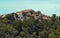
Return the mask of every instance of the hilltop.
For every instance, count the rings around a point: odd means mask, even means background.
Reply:
[[[0,38],[60,38],[60,17],[58,16],[55,15],[57,14],[53,14],[51,17],[43,14],[42,15],[41,11],[35,11],[31,9],[27,9],[25,10],[19,11],[15,13],[7,14],[0,16]]]
[[[41,18],[42,19],[46,20],[50,20],[50,16],[45,15],[40,12],[42,11],[35,11],[31,9],[24,9],[26,10],[19,11],[15,13],[12,13],[16,21],[17,20],[23,20],[24,18],[29,19],[27,18],[32,17],[36,20]],[[9,15],[10,14],[6,14],[4,15],[0,16],[3,18]]]

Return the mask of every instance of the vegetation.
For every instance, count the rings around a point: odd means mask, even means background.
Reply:
[[[52,20],[42,20],[42,18],[36,20],[32,17],[29,18],[31,19],[24,19],[23,21],[19,20],[15,20],[13,16],[14,14],[13,12],[12,14],[8,14],[5,18],[1,18],[0,16],[0,38],[60,38],[60,16],[56,16],[55,14],[52,15],[50,19]],[[25,13],[24,15],[26,16]],[[39,22],[39,20],[40,20],[40,21]]]

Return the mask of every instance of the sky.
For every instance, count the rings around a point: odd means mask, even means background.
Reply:
[[[15,14],[18,10],[19,11],[27,9],[32,9],[36,11],[41,11],[43,14],[51,16],[53,14],[57,14],[55,15],[60,16],[60,0],[0,0],[0,15],[4,14],[13,13],[14,12]]]

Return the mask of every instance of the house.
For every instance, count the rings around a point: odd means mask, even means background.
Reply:
[[[23,15],[19,15],[18,18],[18,20],[23,20],[24,19]]]
[[[39,17],[38,15],[37,17],[35,13],[34,13],[30,16],[33,16],[36,21]]]
[[[23,12],[30,13],[35,11],[31,9],[27,9],[22,11],[25,11]]]
[[[16,18],[18,19],[16,20],[23,20],[24,19],[23,14],[22,12],[17,12],[16,14],[17,14]]]
[[[30,11],[28,14],[27,12],[27,15],[31,15]]]
[[[15,13],[18,15],[22,15],[24,13],[20,12]]]
[[[50,20],[50,17],[43,14],[38,15],[44,20]]]
[[[6,14],[2,15],[2,18],[5,18],[6,16]]]

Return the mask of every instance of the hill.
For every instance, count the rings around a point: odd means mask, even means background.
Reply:
[[[51,17],[43,14],[42,15],[41,11],[35,11],[31,9],[27,9],[25,10],[19,11],[15,13],[7,14],[0,16],[0,38],[60,38],[60,16],[56,16],[56,14],[53,14]]]

